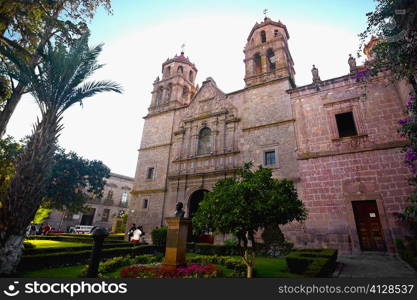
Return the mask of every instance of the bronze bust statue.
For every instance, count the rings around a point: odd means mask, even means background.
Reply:
[[[176,205],[176,209],[174,217],[183,218],[184,218],[185,212],[183,209],[183,204],[182,202],[178,202]]]

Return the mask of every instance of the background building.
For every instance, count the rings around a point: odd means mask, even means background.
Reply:
[[[124,213],[128,213],[128,207],[130,199],[130,194],[133,184],[133,178],[126,176],[113,173],[110,173],[110,177],[106,179],[106,184],[103,190],[103,198],[99,198],[88,200],[85,206],[87,211],[74,214],[65,214],[63,211],[53,210],[44,222],[49,224],[56,229],[66,230],[68,227],[76,225],[91,225],[104,227],[108,229],[111,229],[114,218]]]
[[[162,77],[155,80],[149,112],[145,120],[132,195],[131,213],[128,223],[142,224],[146,232],[164,224],[164,218],[173,215],[177,201],[183,202],[186,216],[192,217],[206,191],[210,191],[218,179],[235,175],[238,168],[248,161],[271,168],[275,177],[292,179],[296,184],[299,194],[309,211],[308,220],[303,224],[296,223],[283,227],[286,237],[300,247],[332,247],[348,253],[364,250],[395,251],[394,239],[410,233],[396,223],[392,214],[403,209],[410,191],[407,181],[410,173],[403,163],[401,148],[407,141],[397,134],[398,120],[404,117],[406,95],[411,90],[405,85],[392,82],[388,73],[366,82],[358,78],[355,62],[351,58],[346,66],[347,75],[323,81],[319,77],[317,68],[313,67],[313,84],[301,87],[295,87],[293,63],[288,44],[289,34],[284,24],[265,18],[262,23],[256,23],[249,34],[245,48],[245,88],[228,94],[223,93],[212,78],[207,78],[200,87],[194,83],[197,67],[182,53],[162,63]],[[218,236],[215,241],[221,242],[222,237]]]

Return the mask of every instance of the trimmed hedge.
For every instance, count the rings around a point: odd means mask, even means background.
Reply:
[[[51,248],[35,248],[37,247],[23,249],[23,255],[33,255],[38,254],[55,253],[72,251],[76,251],[91,250],[93,245],[89,245],[87,246],[73,247]],[[120,243],[104,243],[103,245],[103,249],[113,248],[126,247],[130,247],[137,246],[137,244],[135,244],[127,242],[122,242]]]
[[[159,255],[155,256],[156,255],[141,255],[136,257],[124,256],[114,257],[99,263],[98,273],[99,273],[98,277],[102,277],[106,273],[114,272],[118,268],[134,264],[153,264],[161,261],[163,256]],[[80,273],[80,277],[85,277],[88,269],[88,265],[86,265]]]
[[[91,250],[84,250],[82,251],[76,251],[52,253],[48,253],[23,256],[18,267],[19,271],[27,271],[69,265],[73,265],[87,263],[91,254]],[[140,245],[140,246],[103,249],[102,254],[102,258],[111,258],[117,256],[124,256],[129,255],[134,256],[146,254],[152,254],[160,252],[159,248],[151,245]]]
[[[187,252],[192,253],[204,255],[211,255],[226,256],[239,255],[239,252],[237,247],[233,245],[219,245],[200,243],[187,243]]]
[[[235,245],[219,245],[215,244],[197,243],[187,243],[187,252],[205,255],[231,256],[240,255],[239,248]],[[260,243],[256,245],[256,252],[258,256],[271,257],[268,253],[268,247],[264,244]]]
[[[74,242],[89,243],[93,243],[93,239],[92,236],[86,236],[84,237],[80,235],[78,236],[69,236],[49,235],[38,235],[36,236],[28,236],[27,239],[32,240],[44,240],[63,241]],[[114,239],[110,237],[109,237],[105,239],[106,244],[107,243],[118,243],[123,242],[123,239]]]
[[[286,256],[286,261],[290,272],[303,275],[307,277],[328,277],[334,272],[336,265],[337,256],[338,252],[334,249],[298,249],[293,251]]]
[[[92,235],[89,233],[50,233],[46,236],[59,237],[57,236],[75,237],[92,238]],[[124,239],[124,235],[118,234],[109,234],[108,237],[109,238],[113,239],[122,240]],[[33,235],[36,236],[43,236],[41,235]]]

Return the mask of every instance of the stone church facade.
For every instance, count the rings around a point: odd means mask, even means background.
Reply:
[[[283,229],[286,237],[300,247],[334,247],[345,253],[368,250],[395,251],[394,239],[409,233],[396,223],[393,214],[405,207],[410,190],[406,179],[411,175],[404,164],[401,148],[407,142],[397,134],[398,120],[404,117],[406,97],[409,90],[405,85],[391,82],[387,73],[365,82],[356,78],[354,64],[347,75],[323,81],[318,76],[318,69],[313,69],[313,84],[295,87],[293,62],[288,45],[289,34],[284,24],[265,18],[263,22],[255,24],[248,37],[245,49],[245,88],[225,94],[209,76],[200,87],[195,85],[197,68],[183,53],[162,63],[162,77],[155,80],[149,112],[145,119],[130,207],[129,222],[143,225],[146,232],[164,224],[164,218],[171,216],[178,201],[183,202],[186,216],[192,216],[206,191],[210,191],[218,179],[235,175],[238,168],[248,161],[271,168],[276,178],[288,178],[295,182],[300,197],[310,213],[306,222],[286,225]],[[223,237],[216,237],[218,243]]]

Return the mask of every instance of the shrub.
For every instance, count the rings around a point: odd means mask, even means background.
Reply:
[[[238,243],[238,241],[236,237],[234,236],[232,236],[224,240],[224,245],[227,246],[232,246],[236,247]]]
[[[87,262],[91,254],[91,250],[85,250],[81,251],[65,251],[54,253],[47,253],[31,255],[25,255],[23,256],[19,265],[19,271],[24,271],[48,268],[60,266],[83,264]],[[111,258],[117,256],[134,256],[146,254],[153,254],[158,250],[155,246],[149,245],[139,245],[141,246],[115,248],[103,249],[102,254],[102,258]]]
[[[299,249],[288,254],[286,257],[287,264],[290,272],[298,274],[302,274],[308,277],[328,277],[334,270],[336,266],[337,254],[337,250],[331,249]]]
[[[98,269],[99,277],[103,277],[103,274],[113,272],[118,268],[124,266],[135,264],[149,264],[156,263],[162,260],[160,255],[155,256],[149,255],[139,255],[141,256],[131,257],[129,256],[125,257],[121,256],[108,259],[100,263]],[[80,273],[80,277],[86,277],[88,268],[87,264]]]
[[[217,266],[213,265],[207,265],[191,264],[185,267],[181,267],[174,269],[168,269],[161,266],[153,265],[134,265],[126,267],[120,270],[120,274],[122,278],[211,278],[220,277],[223,273]]]
[[[397,238],[396,243],[397,249],[399,254],[403,260],[410,264],[413,268],[417,270],[417,241],[413,239],[409,239],[405,241],[405,242]]]
[[[188,243],[187,245],[187,249],[189,252],[204,255],[211,255],[226,256],[239,255],[239,252],[237,247],[236,246],[224,245],[217,245],[201,243]]]
[[[261,236],[265,244],[266,252],[267,256],[274,257],[284,256],[291,252],[292,248],[293,248],[293,244],[285,240],[285,238],[278,225],[273,226],[267,226],[264,230]]]
[[[237,245],[217,245],[201,243],[187,243],[187,252],[205,255],[231,256],[240,255]],[[267,250],[266,244],[258,243],[256,245],[256,251],[257,255],[262,256],[269,257],[270,255]]]
[[[191,263],[210,264],[214,264],[221,265],[225,267],[234,271],[232,275],[232,277],[246,277],[246,273],[247,267],[242,261],[240,258],[236,258],[224,256],[196,256],[187,259],[187,262]]]
[[[121,216],[121,222],[119,222],[117,227],[116,228],[115,232],[118,233],[125,233],[127,224],[128,215],[126,213]],[[123,238],[125,237],[123,236],[122,236]]]
[[[164,249],[166,246],[167,232],[168,228],[165,226],[160,226],[162,227],[157,227],[153,229],[151,233],[152,241],[155,246],[160,247]]]

